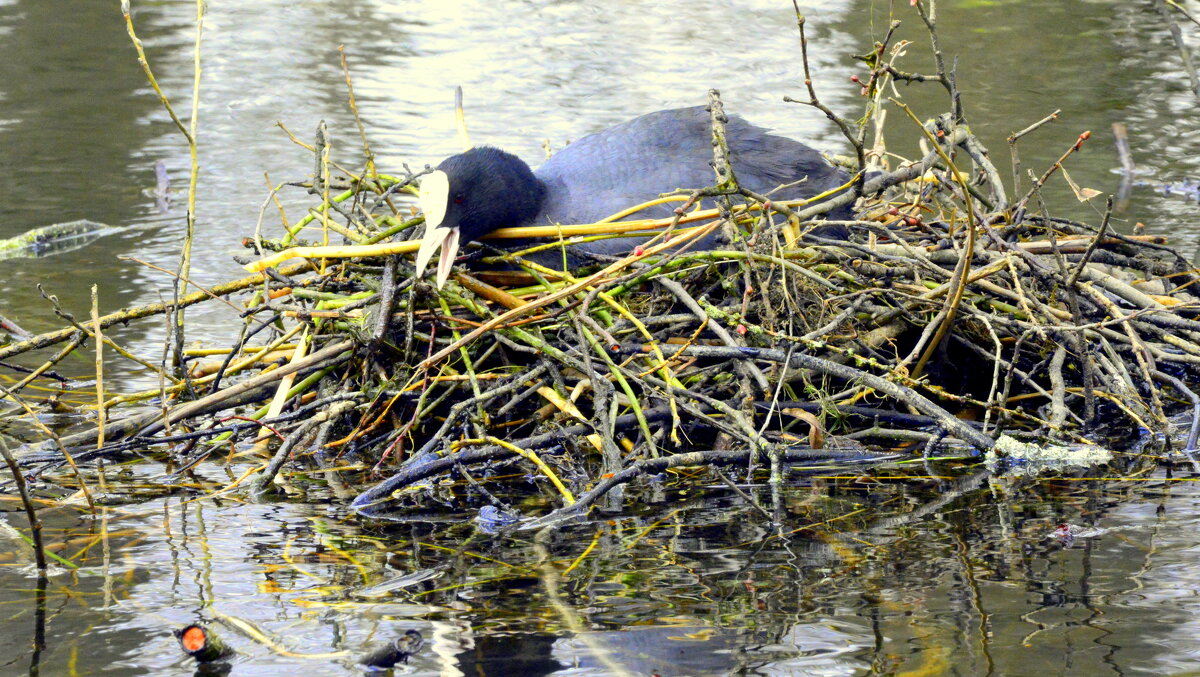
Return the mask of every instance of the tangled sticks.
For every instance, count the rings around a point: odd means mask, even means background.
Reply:
[[[1003,207],[982,171],[982,190],[948,162],[955,148],[983,152],[973,136],[944,118],[929,125],[938,146],[921,160],[804,203],[773,202],[730,186],[687,193],[673,218],[630,226],[663,234],[627,256],[601,259],[593,272],[554,270],[483,245],[440,292],[413,278],[408,251],[418,219],[400,217],[404,204],[393,204],[413,179],[355,179],[316,211],[355,245],[293,248],[261,241],[283,251],[247,266],[266,274],[220,288],[220,295],[254,287],[234,342],[216,363],[193,361],[187,381],[108,402],[197,393],[196,400],[107,421],[102,447],[98,427],[59,438],[20,460],[43,471],[70,455],[85,459],[165,446],[184,468],[224,446],[250,443],[263,430],[282,440],[252,485],[270,491],[289,462],[317,467],[358,511],[375,516],[410,501],[423,505],[429,479],[450,474],[468,482],[441,488],[440,500],[502,502],[494,490],[528,492],[524,476],[501,471],[519,463],[560,507],[549,518],[581,513],[617,486],[673,468],[738,465],[782,483],[789,468],[871,463],[944,451],[963,456],[991,448],[1001,432],[1034,440],[1119,443],[1139,431],[1168,432],[1172,413],[1200,401],[1192,390],[1200,360],[1200,332],[1191,266],[1157,237],[1120,235],[1099,227],[1029,213],[1027,197]],[[826,241],[803,234],[812,216],[852,202],[862,192],[851,241]],[[693,252],[686,242],[719,228],[728,234],[726,247]],[[18,344],[39,347],[82,338],[66,329]],[[572,238],[592,237],[613,225],[561,227]],[[166,305],[117,314],[132,319],[171,309]],[[270,266],[298,255],[311,260],[281,271]],[[231,420],[225,412],[267,400],[272,401]],[[731,200],[719,209],[700,209],[712,197]],[[378,475],[399,460],[384,482]]]
[[[777,481],[782,463],[820,459],[859,462],[879,457],[856,445],[851,451],[821,450],[824,428],[833,427],[839,440],[874,442],[881,454],[920,441],[926,454],[947,435],[988,450],[999,426],[1035,437],[1088,441],[1087,435],[1119,436],[1136,428],[1164,432],[1168,425],[1159,383],[1186,397],[1198,354],[1187,262],[1152,237],[1125,237],[1072,222],[1026,215],[1023,199],[1013,211],[971,215],[958,206],[968,193],[934,166],[947,153],[941,148],[915,164],[866,182],[866,194],[888,191],[849,225],[866,237],[847,244],[788,240],[799,214],[826,211],[846,202],[845,193],[817,206],[757,203],[752,195],[726,218],[747,236],[726,250],[697,252],[657,249],[616,260],[584,280],[528,263],[537,285],[509,289],[502,295],[463,272],[439,300],[452,340],[433,343],[408,380],[421,376],[422,398],[438,402],[470,382],[473,395],[448,408],[422,407],[392,439],[424,440],[399,473],[355,498],[354,507],[369,513],[429,476],[494,464],[499,459],[527,459],[557,488],[567,511],[577,511],[620,483],[670,467],[770,460]],[[427,314],[401,311],[394,324],[419,331]],[[816,429],[803,453],[788,430],[798,424]],[[947,143],[981,148],[961,127],[942,135]],[[437,427],[422,437],[423,413],[445,412]],[[905,427],[886,427],[879,422],[902,420],[907,409],[925,416]],[[704,444],[740,448],[736,451],[688,451]],[[402,372],[415,361],[405,355],[388,366]],[[568,485],[593,488],[578,502]],[[544,431],[520,439],[500,431]],[[456,334],[454,324],[475,327],[466,337]],[[1000,225],[1013,212],[1022,215],[1021,223]],[[412,345],[412,338],[396,335],[391,345]],[[915,176],[926,176],[918,189],[904,184]],[[982,415],[982,426],[958,418]],[[958,369],[967,360],[986,368]],[[579,421],[565,427],[553,417]],[[966,257],[966,241],[979,237]]]

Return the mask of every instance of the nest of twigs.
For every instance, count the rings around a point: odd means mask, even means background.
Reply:
[[[258,238],[252,277],[181,298],[178,304],[131,309],[99,319],[102,326],[245,290],[243,322],[223,351],[182,351],[185,376],[157,393],[171,404],[153,411],[112,409],[102,427],[97,425],[26,450],[21,459],[34,475],[72,459],[75,464],[135,451],[161,450],[176,468],[254,445],[264,457],[253,485],[262,492],[283,481],[285,464],[324,469],[339,493],[368,515],[434,497],[457,504],[472,497],[505,504],[495,491],[543,491],[555,505],[554,517],[585,510],[618,485],[671,468],[737,466],[779,482],[798,469],[943,454],[965,458],[990,449],[1002,433],[1039,441],[1118,444],[1144,433],[1168,433],[1171,413],[1200,403],[1192,389],[1200,360],[1200,334],[1192,266],[1156,237],[1113,233],[1106,220],[1098,227],[1030,214],[1024,199],[1009,201],[974,136],[943,121],[927,125],[939,148],[895,171],[858,176],[840,191],[803,203],[773,203],[742,193],[734,183],[682,195],[675,218],[642,225],[663,234],[623,257],[564,272],[525,262],[505,249],[483,244],[440,292],[412,275],[411,256],[421,223],[404,201],[416,177],[351,176],[344,185],[317,182],[306,187],[329,198],[277,242]],[[821,214],[857,199],[852,241],[825,241],[804,234]],[[306,225],[347,239],[347,247],[298,247],[294,236]],[[2,348],[2,357],[82,336],[69,328]],[[711,251],[690,250],[687,240],[717,227],[726,233],[727,246]],[[977,162],[976,172],[962,172],[946,162],[960,148]],[[449,475],[465,482],[447,486],[430,480]]]

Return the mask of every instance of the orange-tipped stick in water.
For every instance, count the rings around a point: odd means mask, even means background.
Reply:
[[[192,624],[174,632],[183,651],[200,663],[204,663],[216,661],[231,656],[235,652],[223,643],[217,635],[202,625]]]

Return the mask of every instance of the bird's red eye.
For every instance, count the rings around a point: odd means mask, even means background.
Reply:
[[[464,197],[460,195],[456,196],[455,196],[453,200],[455,204],[462,204],[464,200]]]

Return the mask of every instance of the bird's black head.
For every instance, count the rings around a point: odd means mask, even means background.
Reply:
[[[533,218],[540,208],[545,188],[526,163],[516,156],[494,147],[471,148],[463,153],[448,157],[438,166],[438,170],[446,174],[448,181],[448,198],[446,216],[441,225],[457,225],[460,229],[460,239],[464,242],[475,240],[500,227],[517,226]]]
[[[439,288],[445,280],[459,244],[477,239],[501,227],[520,225],[534,218],[540,209],[546,188],[534,175],[528,165],[516,156],[494,147],[478,147],[445,159],[434,172],[424,177],[421,184],[421,205],[426,218],[426,231],[417,259],[418,276],[434,253],[441,248],[437,279]]]

